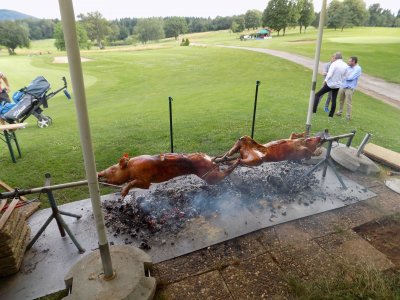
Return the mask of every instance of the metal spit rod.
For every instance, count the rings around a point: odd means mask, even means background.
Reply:
[[[324,139],[324,142],[335,141],[336,141],[343,138],[349,138],[354,136],[355,134],[355,132],[351,132],[351,133],[341,135],[330,137]]]
[[[40,187],[29,189],[14,189],[14,191],[0,193],[0,199],[10,198],[18,196],[21,196],[29,194],[40,193],[44,193],[50,190],[57,190],[86,185],[88,184],[88,180],[83,180],[81,181],[73,182],[55,185]],[[120,186],[116,185],[114,185],[102,182],[99,182],[99,184],[120,188]]]

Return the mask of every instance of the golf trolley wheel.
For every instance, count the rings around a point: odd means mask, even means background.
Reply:
[[[47,116],[43,116],[43,118],[42,119],[37,121],[37,126],[40,128],[45,128],[51,125],[52,124],[52,120],[51,117]]]

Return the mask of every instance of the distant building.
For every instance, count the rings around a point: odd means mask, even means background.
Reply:
[[[256,39],[259,40],[270,38],[271,38],[271,34],[272,30],[269,28],[262,28],[264,29],[260,29],[258,32],[247,35],[242,35],[240,36],[240,40]]]
[[[256,34],[256,38],[264,39],[267,38],[271,37],[271,29],[267,28],[262,28],[264,29],[260,29]]]

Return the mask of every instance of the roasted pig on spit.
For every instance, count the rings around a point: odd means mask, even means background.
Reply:
[[[176,177],[184,175],[195,174],[209,184],[215,184],[221,181],[233,171],[238,164],[238,160],[224,170],[220,170],[219,165],[212,161],[211,157],[203,153],[183,154],[168,153],[153,156],[145,155],[130,158],[127,154],[121,157],[119,163],[112,166],[98,173],[98,180],[109,184],[120,185],[128,183],[121,191],[121,196],[125,197],[131,188],[137,188],[148,189],[152,183],[159,183],[164,182]]]
[[[241,137],[227,153],[221,157],[216,157],[212,160],[215,162],[222,162],[236,159],[238,158],[233,156],[238,152],[240,155],[240,164],[247,166],[257,166],[265,162],[274,162],[288,160],[293,160],[310,159],[315,153],[317,149],[321,146],[323,140],[320,136],[315,137],[305,138],[304,134],[298,134],[292,133],[289,139],[284,139],[270,142],[262,145],[258,143],[248,136]]]

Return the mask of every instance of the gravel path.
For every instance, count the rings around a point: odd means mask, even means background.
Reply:
[[[384,80],[371,76],[367,74],[363,73],[359,80],[359,84],[357,89],[366,94],[372,97],[382,101],[396,108],[400,109],[400,84],[390,83]],[[314,59],[295,54],[275,50],[259,48],[242,47],[236,46],[229,46],[217,45],[220,47],[238,49],[258,52],[267,54],[279,57],[296,63],[311,69],[313,69],[314,63]],[[323,67],[323,63],[319,62],[319,72],[322,73]]]

